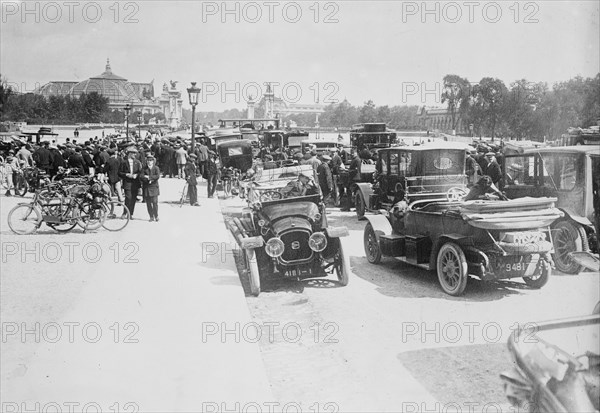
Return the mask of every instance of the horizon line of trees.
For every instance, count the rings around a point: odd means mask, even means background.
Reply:
[[[568,127],[586,127],[597,124],[600,117],[600,73],[593,78],[575,77],[567,81],[555,83],[551,89],[545,81],[536,83],[521,79],[507,85],[499,78],[485,77],[475,84],[466,78],[453,74],[444,75],[441,101],[446,104],[451,121],[449,132],[455,130],[460,134],[472,134],[476,136],[499,136],[517,138],[555,138],[566,132]],[[30,93],[26,94],[15,93],[7,84],[6,80],[0,77],[0,120],[23,121],[30,123],[125,123],[125,111],[108,109],[109,100],[95,92],[77,97],[65,96],[54,96],[46,97]],[[319,118],[319,126],[348,128],[357,123],[384,122],[394,129],[414,130],[428,126],[418,113],[420,107],[415,105],[377,106],[369,99],[360,106],[355,106],[345,100],[326,106]],[[222,112],[196,112],[196,122],[215,125],[220,118],[247,118],[247,109],[230,109]],[[286,115],[281,120],[285,123],[293,122],[300,127],[310,127],[315,125],[316,115],[308,113]],[[159,121],[165,119],[164,113],[150,114],[144,113],[143,118],[146,125],[153,116]],[[255,118],[265,117],[264,102],[255,108]],[[183,109],[183,121],[191,124],[191,110]],[[129,121],[133,123],[138,123],[139,112],[131,112]]]

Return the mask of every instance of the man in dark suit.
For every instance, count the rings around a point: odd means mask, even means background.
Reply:
[[[118,156],[117,152],[114,148],[110,148],[108,151],[110,158],[104,163],[103,168],[103,172],[107,175],[109,184],[114,195],[116,195],[119,201],[122,201],[121,183],[121,179],[119,175],[122,159]]]
[[[141,176],[141,179],[143,187],[143,193],[150,218],[149,222],[159,221],[158,214],[158,207],[159,185],[158,181],[160,177],[160,170],[155,164],[155,157],[151,155],[146,157],[147,164],[143,169]]]
[[[74,152],[69,156],[68,160],[68,164],[70,168],[74,168],[78,170],[78,174],[80,175],[84,175],[85,173],[85,162],[83,157],[81,154],[81,149],[80,147],[76,147]]]
[[[142,165],[136,158],[137,152],[138,152],[134,145],[127,149],[127,159],[121,163],[119,175],[123,181],[122,186],[125,193],[125,204],[129,210],[133,220],[133,217],[137,195],[140,188],[140,174],[142,171]]]

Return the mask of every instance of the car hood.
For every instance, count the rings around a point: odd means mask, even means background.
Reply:
[[[288,203],[280,205],[271,205],[263,207],[261,211],[267,219],[271,222],[288,217],[304,217],[316,221],[320,213],[317,205],[312,202],[297,202],[293,203]]]

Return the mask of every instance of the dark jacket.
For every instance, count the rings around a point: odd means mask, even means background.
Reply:
[[[52,163],[52,155],[48,149],[42,146],[35,151],[32,156],[38,167],[46,169],[50,167]]]
[[[129,159],[124,159],[120,166],[119,172],[119,176],[123,181],[123,189],[128,189],[136,187],[139,188],[140,184],[139,176],[142,170],[142,166],[140,162],[136,159],[133,160],[133,170],[130,170]],[[133,178],[125,176],[130,173],[137,175]]]
[[[185,165],[184,169],[186,177],[187,182],[191,185],[197,185],[196,172],[196,166],[194,162],[190,159],[188,159],[188,163]]]
[[[68,160],[68,164],[70,168],[77,168],[80,175],[82,175],[86,174],[86,166],[83,157],[81,154],[82,153],[74,152],[69,156]]]
[[[119,172],[122,161],[122,159],[118,157],[111,157],[103,164],[103,172],[108,176],[109,184],[114,184],[120,180]]]
[[[160,195],[158,179],[160,178],[160,171],[158,166],[154,165],[151,169],[147,166],[142,170],[141,179],[143,190],[144,195],[151,197]]]

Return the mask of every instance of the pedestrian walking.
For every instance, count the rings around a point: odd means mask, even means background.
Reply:
[[[127,149],[127,155],[128,159],[121,164],[119,175],[123,181],[123,189],[125,193],[125,204],[129,210],[132,218],[133,218],[137,196],[140,186],[139,176],[142,170],[142,165],[136,158],[138,150],[133,146]]]
[[[107,175],[109,184],[111,188],[112,195],[117,197],[119,201],[123,201],[123,197],[121,183],[121,179],[119,175],[122,159],[118,155],[116,149],[111,148],[107,151],[110,157],[103,166],[103,172]]]
[[[324,154],[320,154],[319,159],[321,162],[317,169],[318,177],[318,182],[322,192],[323,196],[323,201],[326,205],[333,200],[331,196],[333,190],[333,180],[331,171],[327,162],[331,161],[331,156]]]
[[[209,158],[207,162],[207,190],[208,198],[213,198],[217,183],[218,179],[218,166],[216,162],[217,154],[210,150],[209,154]]]
[[[189,157],[185,166],[185,178],[188,184],[188,196],[190,200],[190,205],[195,206],[199,206],[197,199],[197,189],[196,166],[195,161],[197,157],[195,154],[191,154]]]
[[[146,167],[142,170],[141,179],[143,187],[143,193],[150,218],[149,219],[150,222],[159,222],[158,213],[158,197],[160,194],[159,187],[160,169],[155,165],[156,161],[154,156],[151,155],[146,158]]]
[[[176,150],[175,153],[177,166],[178,176],[179,179],[183,179],[185,178],[184,169],[188,160],[187,157],[187,152],[183,147],[179,146]]]

